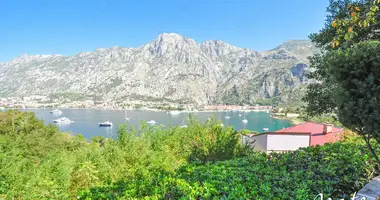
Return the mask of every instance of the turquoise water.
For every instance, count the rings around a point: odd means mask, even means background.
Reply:
[[[47,124],[52,124],[55,119],[62,117],[66,117],[75,122],[74,123],[58,126],[63,131],[70,132],[74,134],[81,133],[85,138],[90,138],[96,136],[115,137],[118,127],[125,122],[125,111],[119,110],[78,109],[61,109],[62,115],[58,116],[51,114],[49,109],[29,109],[25,110],[35,112],[36,116],[41,119]],[[288,121],[271,118],[268,113],[260,112],[251,112],[247,113],[243,112],[197,112],[191,114],[201,121],[205,121],[215,115],[216,120],[221,120],[223,124],[232,126],[237,130],[246,129],[261,132],[264,127],[269,128],[269,131],[273,131],[288,127],[292,124]],[[137,128],[140,124],[142,120],[145,121],[153,120],[157,122],[157,125],[162,124],[166,126],[171,125],[182,125],[187,122],[185,120],[189,113],[182,113],[178,115],[170,115],[165,112],[159,112],[139,110],[129,110],[126,112],[129,119],[130,117],[129,123]],[[98,122],[109,121],[113,123],[114,127],[99,127]],[[244,118],[248,120],[247,124],[241,123]],[[228,115],[230,119],[224,117]]]

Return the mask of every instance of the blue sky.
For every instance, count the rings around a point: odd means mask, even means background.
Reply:
[[[260,51],[271,49],[288,40],[295,39],[306,39],[310,33],[318,31],[323,27],[328,0],[90,0],[0,0],[0,61],[8,61],[23,54],[54,54],[71,55],[85,51],[93,51],[97,48],[104,48],[116,46],[127,47],[137,47],[152,40],[159,34],[165,32],[174,32],[194,39],[198,42],[215,39],[222,40],[235,46],[249,48]]]

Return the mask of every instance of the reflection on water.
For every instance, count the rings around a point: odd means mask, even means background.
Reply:
[[[52,110],[46,109],[29,109],[25,110],[35,112],[37,117],[43,120],[48,124],[53,123],[53,120],[62,117],[66,117],[75,122],[68,124],[57,125],[61,130],[74,133],[79,133],[88,138],[101,135],[102,136],[115,138],[117,131],[121,124],[127,123],[133,125],[136,130],[142,121],[146,122],[152,120],[156,121],[156,125],[162,125],[166,126],[175,125],[185,125],[189,113],[181,113],[177,115],[171,115],[165,112],[158,112],[138,110],[128,110],[127,113],[129,120],[125,120],[126,116],[126,112],[121,110],[108,110],[86,109],[61,109],[62,114],[58,116],[49,112]],[[269,131],[273,131],[288,127],[292,124],[288,121],[271,118],[268,113],[258,112],[243,113],[239,112],[198,112],[196,113],[190,113],[197,119],[204,122],[213,116],[218,120],[225,125],[233,126],[236,130],[247,129],[254,131],[262,132],[263,127],[269,128]],[[113,127],[99,127],[98,123],[108,121],[113,123]],[[249,123],[243,123],[242,119],[247,119]]]

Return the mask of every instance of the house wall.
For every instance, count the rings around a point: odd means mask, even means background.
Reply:
[[[263,152],[267,152],[267,134],[263,134],[261,135],[257,135],[253,137],[251,137],[243,136],[243,144],[249,144],[249,142],[255,142],[250,146],[255,150]]]
[[[302,147],[308,147],[310,143],[310,135],[305,135],[283,134],[284,133],[276,135],[271,134],[267,136],[267,151],[274,151],[278,152],[285,151],[293,151],[298,149]]]

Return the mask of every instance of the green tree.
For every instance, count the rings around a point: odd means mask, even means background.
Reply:
[[[311,39],[318,46],[322,48],[322,53],[314,55],[310,59],[311,67],[316,70],[309,74],[309,78],[315,80],[314,84],[309,84],[307,93],[304,99],[308,104],[306,110],[309,115],[314,116],[329,113],[337,113],[338,119],[342,124],[361,135],[379,164],[378,152],[372,147],[371,142],[372,139],[380,143],[380,119],[379,112],[380,98],[379,94],[380,90],[380,59],[379,55],[380,49],[380,43],[376,41],[380,38],[380,25],[379,0],[363,0],[359,1],[345,0],[331,0],[330,5],[327,10],[328,14],[325,28],[318,33],[311,35]]]

